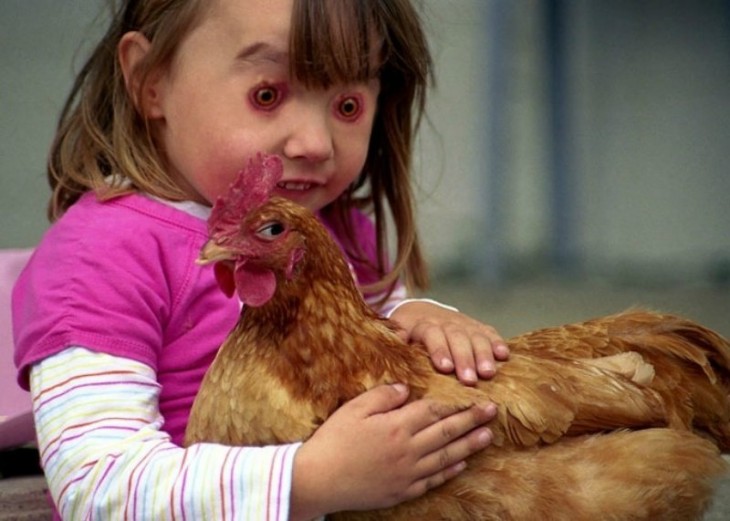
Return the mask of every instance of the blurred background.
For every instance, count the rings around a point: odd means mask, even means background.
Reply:
[[[435,295],[477,314],[509,333],[535,326],[643,305],[689,314],[730,335],[730,166],[730,3],[726,0],[422,0],[436,66],[436,84],[419,138],[416,165],[421,233],[432,268]],[[105,0],[3,0],[0,21],[0,204],[2,215],[0,248],[33,247],[46,228],[45,209],[48,191],[43,167],[58,113],[73,77],[104,26]]]
[[[433,0],[426,3],[432,29],[432,43],[437,65],[437,85],[430,107],[431,124],[421,133],[421,223],[439,295],[490,321],[507,334],[552,323],[576,320],[633,306],[646,306],[689,315],[730,334],[730,4],[722,0]]]

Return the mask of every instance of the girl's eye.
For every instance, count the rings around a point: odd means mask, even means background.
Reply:
[[[340,117],[346,120],[353,120],[357,118],[362,111],[362,105],[363,107],[362,99],[358,96],[354,95],[350,95],[342,98],[338,103],[337,110]]]
[[[255,88],[251,93],[250,96],[251,101],[254,106],[260,109],[267,110],[271,110],[281,101],[282,95],[281,89],[274,86],[267,85]]]
[[[285,225],[277,221],[270,221],[263,225],[256,231],[256,235],[261,238],[269,241],[273,240],[280,235],[286,231]]]

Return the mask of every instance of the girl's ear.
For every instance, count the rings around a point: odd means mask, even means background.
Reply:
[[[146,78],[141,78],[139,72],[139,66],[143,61],[149,51],[151,45],[148,39],[141,32],[133,31],[124,34],[120,40],[117,50],[119,62],[124,79],[127,92],[136,108],[140,111],[145,118],[154,119],[162,117],[160,106],[160,87],[159,82],[161,75],[154,72]]]

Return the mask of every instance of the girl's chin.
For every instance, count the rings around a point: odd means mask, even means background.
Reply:
[[[289,190],[280,188],[276,188],[274,194],[292,201],[314,212],[318,211],[325,205],[321,203],[320,198],[314,189],[302,190]]]

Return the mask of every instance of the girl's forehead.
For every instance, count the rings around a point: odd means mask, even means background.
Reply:
[[[293,0],[212,0],[203,12],[204,22],[211,22],[224,27],[224,30],[256,32],[270,32],[275,31],[288,35],[292,18]]]
[[[288,63],[292,76],[310,86],[325,87],[333,84],[366,81],[377,77],[383,60],[381,26],[377,19],[376,12],[370,4],[378,4],[370,0],[213,0],[204,10],[201,24],[209,31],[241,47],[236,52],[242,57],[248,59],[264,59],[268,57],[277,62]]]
[[[206,62],[259,60],[284,61],[289,50],[291,12],[292,0],[213,0],[202,8],[196,24],[179,40],[177,58],[183,60],[188,56],[195,55]]]

